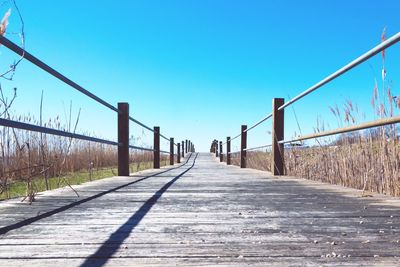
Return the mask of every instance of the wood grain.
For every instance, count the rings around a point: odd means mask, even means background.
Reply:
[[[226,165],[208,153],[186,155],[186,163],[156,170],[149,170],[133,174],[129,177],[113,177],[76,186],[79,198],[68,187],[41,193],[31,206],[16,199],[0,202],[0,230],[4,230],[0,237],[0,266],[231,266],[386,266],[399,266],[400,248],[400,199],[376,194],[372,197],[361,197],[361,191],[292,177],[273,177],[270,173]]]

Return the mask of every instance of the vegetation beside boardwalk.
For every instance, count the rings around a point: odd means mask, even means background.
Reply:
[[[109,167],[111,168],[106,168],[91,170],[83,170],[75,172],[68,173],[62,176],[58,177],[52,177],[47,179],[47,183],[48,187],[46,189],[46,181],[44,177],[36,177],[32,178],[33,188],[35,194],[48,190],[69,186],[78,185],[87,182],[98,180],[100,179],[112,177],[117,175],[117,167]],[[7,188],[0,193],[0,200],[3,200],[18,197],[22,197],[27,196],[27,192],[26,181],[21,180],[17,180],[7,185]],[[130,163],[130,173],[138,172],[144,170],[153,168],[153,162],[139,162],[135,163]],[[167,158],[165,157],[160,162],[161,166],[167,166]]]
[[[25,196],[28,202],[34,201],[37,193],[46,190],[67,186],[73,190],[73,185],[93,180],[117,175],[117,150],[115,146],[51,135],[5,127],[0,127],[0,199],[4,199],[19,196]],[[64,131],[75,132],[79,119],[79,113],[73,123],[70,114],[68,123],[62,124],[58,116],[45,122],[35,119],[32,115],[16,117],[10,113],[9,109],[11,105],[4,96],[0,86],[0,101],[4,103],[6,118],[43,126]],[[130,150],[130,171],[135,172],[146,169],[152,168],[153,152]],[[161,155],[161,166],[166,165],[168,160],[167,155]],[[130,143],[136,143],[141,140],[137,138]]]
[[[285,147],[285,174],[360,189],[364,192],[370,191],[395,196],[400,196],[400,156],[399,129],[394,125],[389,125],[327,138],[316,138],[309,147],[303,142],[297,142],[292,146]],[[375,77],[371,100],[371,106],[375,119],[387,118],[396,116],[400,107],[400,96],[394,93],[393,82],[389,77],[385,66],[386,56],[385,50],[380,53],[382,61],[380,78]],[[356,125],[360,122],[365,120],[365,114],[359,110],[358,105],[347,99],[341,108],[337,105],[329,109],[336,119],[338,127]],[[268,171],[271,171],[271,152],[267,150],[261,151],[247,151],[247,167]],[[325,126],[320,120],[314,129],[316,133],[326,131]],[[232,154],[232,164],[240,165],[239,154]],[[384,29],[381,36],[382,43],[386,38],[386,29]],[[300,125],[297,121],[300,134],[301,132]]]
[[[365,192],[375,192],[395,196],[400,196],[400,144],[396,141],[383,139],[379,141],[373,141],[365,137],[360,136],[358,142],[354,143],[350,142],[335,146],[331,145],[321,145],[305,148],[295,148],[285,149],[285,172],[287,175],[325,182],[363,190]],[[271,171],[271,152],[267,151],[247,152],[247,167],[267,171]],[[240,166],[240,160],[239,155],[235,155],[232,159],[232,164]]]

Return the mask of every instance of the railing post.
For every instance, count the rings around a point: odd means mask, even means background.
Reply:
[[[129,176],[129,103],[118,103],[118,111],[119,109],[118,118],[118,176]]]
[[[219,141],[216,141],[215,148],[215,156],[218,157],[219,155],[218,142]]]
[[[155,169],[159,169],[160,167],[160,127],[156,126],[154,128],[154,143],[153,147],[154,151],[153,162],[153,168]]]
[[[184,141],[182,141],[182,158],[186,157],[185,156],[185,150]]]
[[[174,138],[170,138],[170,165],[174,165]]]
[[[178,143],[177,146],[177,163],[180,163],[181,162],[180,157],[181,159],[180,145],[182,144]]]
[[[284,109],[278,111],[278,108],[284,104],[284,98],[273,98],[272,105],[272,164],[271,169],[273,175],[284,175],[284,145],[279,143],[279,141],[284,140]]]
[[[186,138],[185,143],[185,152],[187,155],[188,151],[188,141]]]
[[[223,162],[223,145],[222,141],[219,142],[220,150],[220,162]]]
[[[247,125],[242,125],[241,128],[241,141],[240,162],[240,167],[242,168],[246,168],[247,164],[247,150],[246,152],[247,144],[247,133],[246,128],[247,130]]]
[[[227,143],[226,149],[227,165],[230,165],[231,163],[231,153],[230,155],[231,149],[231,138],[229,137],[227,137],[227,141],[226,145]]]

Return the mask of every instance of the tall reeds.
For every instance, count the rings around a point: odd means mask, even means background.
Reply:
[[[365,192],[376,192],[400,197],[400,152],[398,132],[396,125],[385,126],[348,134],[344,134],[330,138],[317,139],[308,147],[304,143],[300,146],[285,146],[285,170],[287,175],[299,177],[361,189]],[[381,54],[382,63],[381,70],[381,84],[376,77],[373,86],[371,104],[375,118],[390,117],[396,115],[396,109],[400,108],[400,98],[393,95],[391,85],[388,81],[388,74],[385,66],[386,54],[384,50]],[[328,108],[338,122],[338,127],[354,125],[365,119],[364,115],[351,100],[346,100],[341,109],[338,105]],[[248,167],[262,170],[271,171],[271,152],[265,151],[255,151],[247,153],[247,163]],[[325,125],[319,119],[313,131],[318,132],[325,130]],[[239,154],[232,154],[232,163],[239,166]],[[381,34],[381,42],[385,41],[386,27]]]

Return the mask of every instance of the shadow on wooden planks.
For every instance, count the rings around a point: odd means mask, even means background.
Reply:
[[[72,203],[39,215],[24,220],[11,225],[5,226],[0,228],[0,235],[4,235],[10,231],[26,226],[38,221],[49,217],[58,213],[62,212],[79,205],[90,201],[98,198],[105,195],[126,187],[137,183],[150,178],[158,176],[158,175],[166,173],[172,170],[180,168],[186,165],[189,161],[192,155],[192,153],[188,158],[185,163],[177,167],[171,168],[167,170],[141,178],[132,182],[130,182],[103,192],[97,194],[78,201]]]
[[[149,212],[153,206],[159,199],[168,189],[172,185],[180,178],[194,167],[196,160],[198,154],[196,154],[190,167],[176,176],[162,187],[156,192],[122,225],[113,233],[110,236],[100,247],[96,252],[91,255],[87,257],[84,263],[82,263],[81,267],[98,266],[103,266],[113,254],[117,251],[124,241],[130,234],[145,216]],[[96,259],[96,261],[92,263],[91,259]]]

